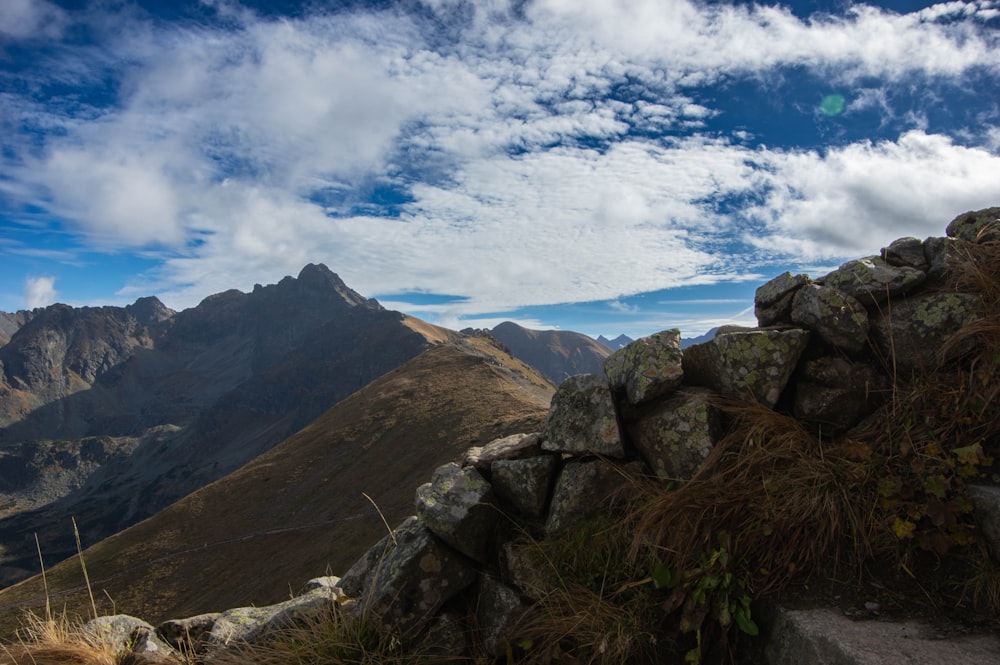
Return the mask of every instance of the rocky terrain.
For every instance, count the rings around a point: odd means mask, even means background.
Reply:
[[[679,331],[669,330],[632,342],[607,358],[603,374],[577,375],[563,382],[551,400],[544,427],[474,446],[454,462],[438,466],[412,498],[414,511],[338,576],[315,577],[292,599],[266,607],[244,606],[152,624],[122,615],[94,620],[87,629],[117,636],[149,662],[171,662],[178,648],[214,663],[283,662],[280,649],[352,648],[329,634],[364,618],[391,637],[385,654],[410,653],[408,662],[496,658],[496,662],[633,662],[858,663],[996,663],[1000,657],[996,595],[985,576],[1000,568],[1000,487],[996,485],[1000,413],[996,398],[1000,287],[1000,209],[956,217],[944,238],[900,239],[875,256],[853,261],[818,279],[785,273],[757,289],[758,328],[719,330],[712,340],[681,351]],[[871,600],[842,611],[815,592],[830,586]],[[784,595],[808,580],[812,593]]]

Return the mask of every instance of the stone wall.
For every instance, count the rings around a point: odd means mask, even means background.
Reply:
[[[554,396],[545,430],[496,440],[435,471],[429,482],[416,490],[415,514],[397,527],[339,578],[317,578],[300,596],[274,607],[238,609],[151,626],[127,617],[107,617],[94,622],[133,636],[138,661],[156,662],[186,641],[201,650],[267,640],[269,634],[326,608],[374,613],[394,631],[410,634],[429,629],[457,656],[464,654],[469,626],[475,627],[481,647],[502,659],[507,650],[507,630],[538,597],[530,567],[520,561],[512,541],[519,530],[511,525],[533,524],[535,538],[547,538],[593,515],[629,478],[641,475],[677,483],[695,474],[723,432],[723,418],[713,405],[716,394],[748,399],[793,415],[813,431],[831,437],[857,426],[884,401],[895,378],[938,363],[945,340],[975,316],[979,296],[945,289],[949,256],[989,236],[1000,221],[1000,208],[962,215],[947,227],[947,238],[899,239],[876,256],[851,261],[820,279],[786,273],[761,286],[756,293],[757,328],[722,328],[711,341],[680,351],[680,331],[670,329],[636,341],[606,358],[605,376],[581,375],[566,379]],[[989,500],[982,500],[983,523],[998,524],[996,516],[988,517]],[[998,491],[985,486],[978,495],[995,497]]]

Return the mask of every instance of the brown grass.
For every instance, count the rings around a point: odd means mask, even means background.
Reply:
[[[120,665],[123,655],[105,634],[85,631],[79,622],[72,621],[65,616],[44,618],[30,613],[24,616],[24,624],[18,640],[11,645],[0,647],[0,665]]]

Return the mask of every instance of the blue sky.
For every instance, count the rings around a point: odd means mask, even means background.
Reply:
[[[153,294],[175,309],[189,308],[211,293],[275,282],[310,262],[324,262],[354,289],[391,307],[452,328],[489,327],[508,319],[530,327],[636,337],[675,326],[691,337],[723,322],[752,323],[752,294],[759,284],[787,269],[818,275],[847,259],[872,254],[897,237],[939,235],[955,214],[1000,203],[1000,0],[935,4],[913,1],[861,4],[815,0],[784,5],[676,0],[445,0],[268,2],[264,0],[3,0],[0,4],[0,310],[10,311],[61,302],[77,305],[125,304]]]

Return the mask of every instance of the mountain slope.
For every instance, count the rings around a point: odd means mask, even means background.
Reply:
[[[609,349],[587,336],[576,332],[553,330],[532,330],[524,328],[512,322],[503,322],[489,332],[496,339],[508,348],[511,354],[538,369],[540,373],[557,386],[567,377],[577,374],[603,374],[603,361],[610,353]]]
[[[234,470],[298,430],[353,392],[455,333],[413,322],[354,292],[324,265],[307,265],[296,278],[286,277],[276,285],[256,286],[250,294],[231,290],[207,298],[195,308],[175,313],[151,297],[124,308],[71,308],[61,304],[35,311],[0,350],[0,495],[7,502],[0,507],[0,581],[7,584],[38,570],[34,533],[51,561],[74,554],[73,536],[66,528],[70,514],[75,516],[86,541],[95,542],[151,515],[186,494]],[[97,464],[82,456],[93,436],[101,440]]]
[[[101,612],[123,612],[156,620],[251,604],[261,605],[282,600],[311,576],[341,573],[385,531],[381,519],[361,492],[369,494],[393,526],[413,511],[414,490],[439,465],[458,457],[467,447],[513,433],[541,429],[553,388],[528,366],[506,354],[487,338],[473,337],[439,345],[380,378],[329,410],[313,423],[232,474],[188,496],[154,516],[85,550],[84,556]],[[86,594],[77,560],[67,560],[46,572],[53,603],[85,611]],[[18,605],[44,605],[43,581],[37,577],[0,592],[0,616],[15,618]]]

